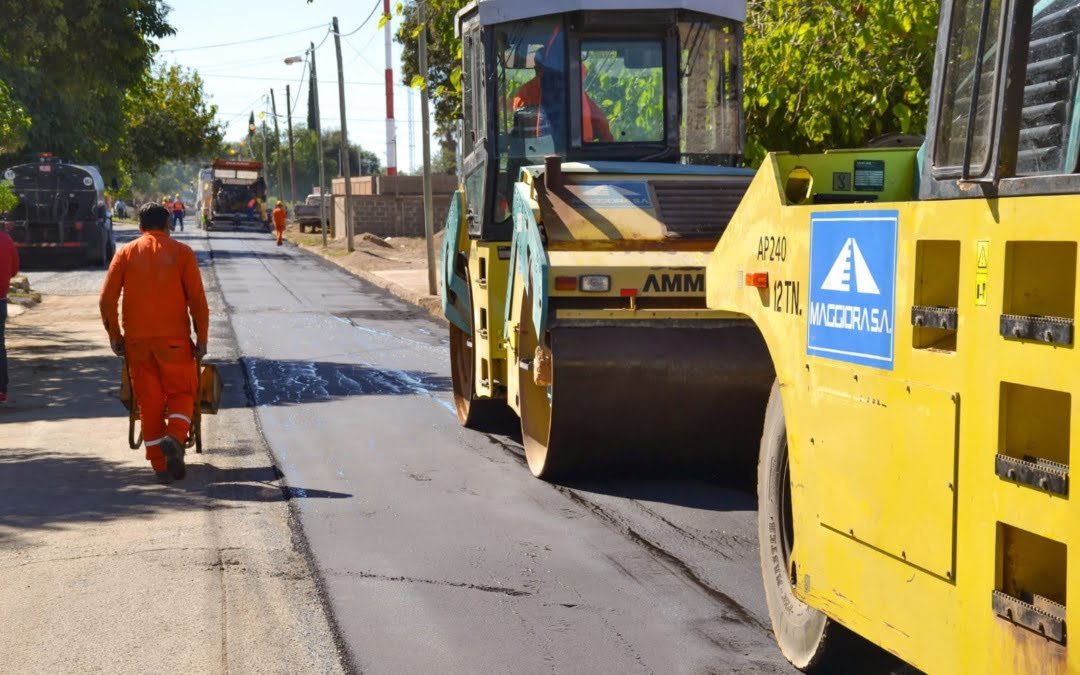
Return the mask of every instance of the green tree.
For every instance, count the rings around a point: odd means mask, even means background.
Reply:
[[[10,87],[0,80],[0,154],[13,152],[23,145],[31,123],[30,119],[20,104],[14,100]]]
[[[203,156],[220,144],[224,130],[214,122],[217,106],[207,103],[201,79],[196,72],[186,71],[178,65],[162,65],[147,73],[142,80],[127,91],[124,109],[128,129],[123,138],[123,154],[128,168],[134,171],[152,172],[165,161]]]
[[[890,133],[924,133],[933,65],[938,3],[915,0],[866,0],[862,2],[840,2],[836,0],[750,0],[744,49],[748,158],[756,164],[768,150],[812,151],[830,147],[857,147],[878,136]]]
[[[9,181],[0,181],[0,213],[8,212],[15,208],[18,203],[18,199],[13,192]]]
[[[168,6],[161,0],[3,0],[0,9],[0,99],[0,164],[25,160],[16,153],[49,151],[66,159],[100,166],[107,177],[120,177],[129,188],[133,173],[152,173],[162,162],[192,156],[219,142],[222,132],[213,122],[215,107],[206,103],[200,79],[176,66],[153,66],[158,40],[175,32],[167,21]]]
[[[469,0],[427,0],[428,52],[428,71],[429,93],[436,126],[435,134],[439,136],[441,145],[453,155],[456,150],[456,122],[461,116],[461,43],[455,36],[454,23],[456,12],[465,6]],[[398,3],[398,12],[401,16],[395,38],[403,46],[402,59],[402,79],[404,83],[415,88],[423,85],[423,79],[419,73],[418,50],[419,26],[415,1],[411,0],[406,4]]]
[[[33,122],[26,135],[26,145],[32,152],[49,150],[60,156],[100,165],[109,173],[122,161],[122,139],[126,123],[123,101],[128,89],[141,81],[151,64],[157,48],[154,41],[175,32],[166,20],[167,6],[159,0],[5,0],[0,7],[0,80],[10,85],[13,96]]]

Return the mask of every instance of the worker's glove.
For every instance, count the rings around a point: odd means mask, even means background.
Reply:
[[[207,347],[206,343],[197,343],[195,347],[194,353],[196,358],[200,359],[204,357],[207,351]]]
[[[109,341],[113,352],[118,356],[123,357],[125,353],[124,346],[124,341],[123,336],[117,340],[113,341]]]

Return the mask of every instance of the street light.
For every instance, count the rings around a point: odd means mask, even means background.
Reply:
[[[287,65],[291,65],[297,63],[303,62],[303,57],[299,56],[291,56],[284,59],[284,63]]]

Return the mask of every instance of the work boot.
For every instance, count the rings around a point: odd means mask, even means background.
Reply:
[[[183,445],[172,436],[166,435],[160,445],[162,451],[166,458],[168,472],[176,479],[183,479],[186,475],[186,467],[184,461],[184,457],[185,451]]]
[[[174,482],[173,475],[168,471],[162,471],[160,472],[155,472],[155,476],[158,483],[164,485],[168,485]]]

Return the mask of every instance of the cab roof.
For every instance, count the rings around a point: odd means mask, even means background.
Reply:
[[[732,20],[743,23],[746,17],[746,0],[547,0],[532,3],[521,0],[475,0],[458,12],[456,23],[460,25],[462,17],[476,10],[480,25],[495,24],[550,15],[586,10],[634,11],[649,10],[683,9]]]

